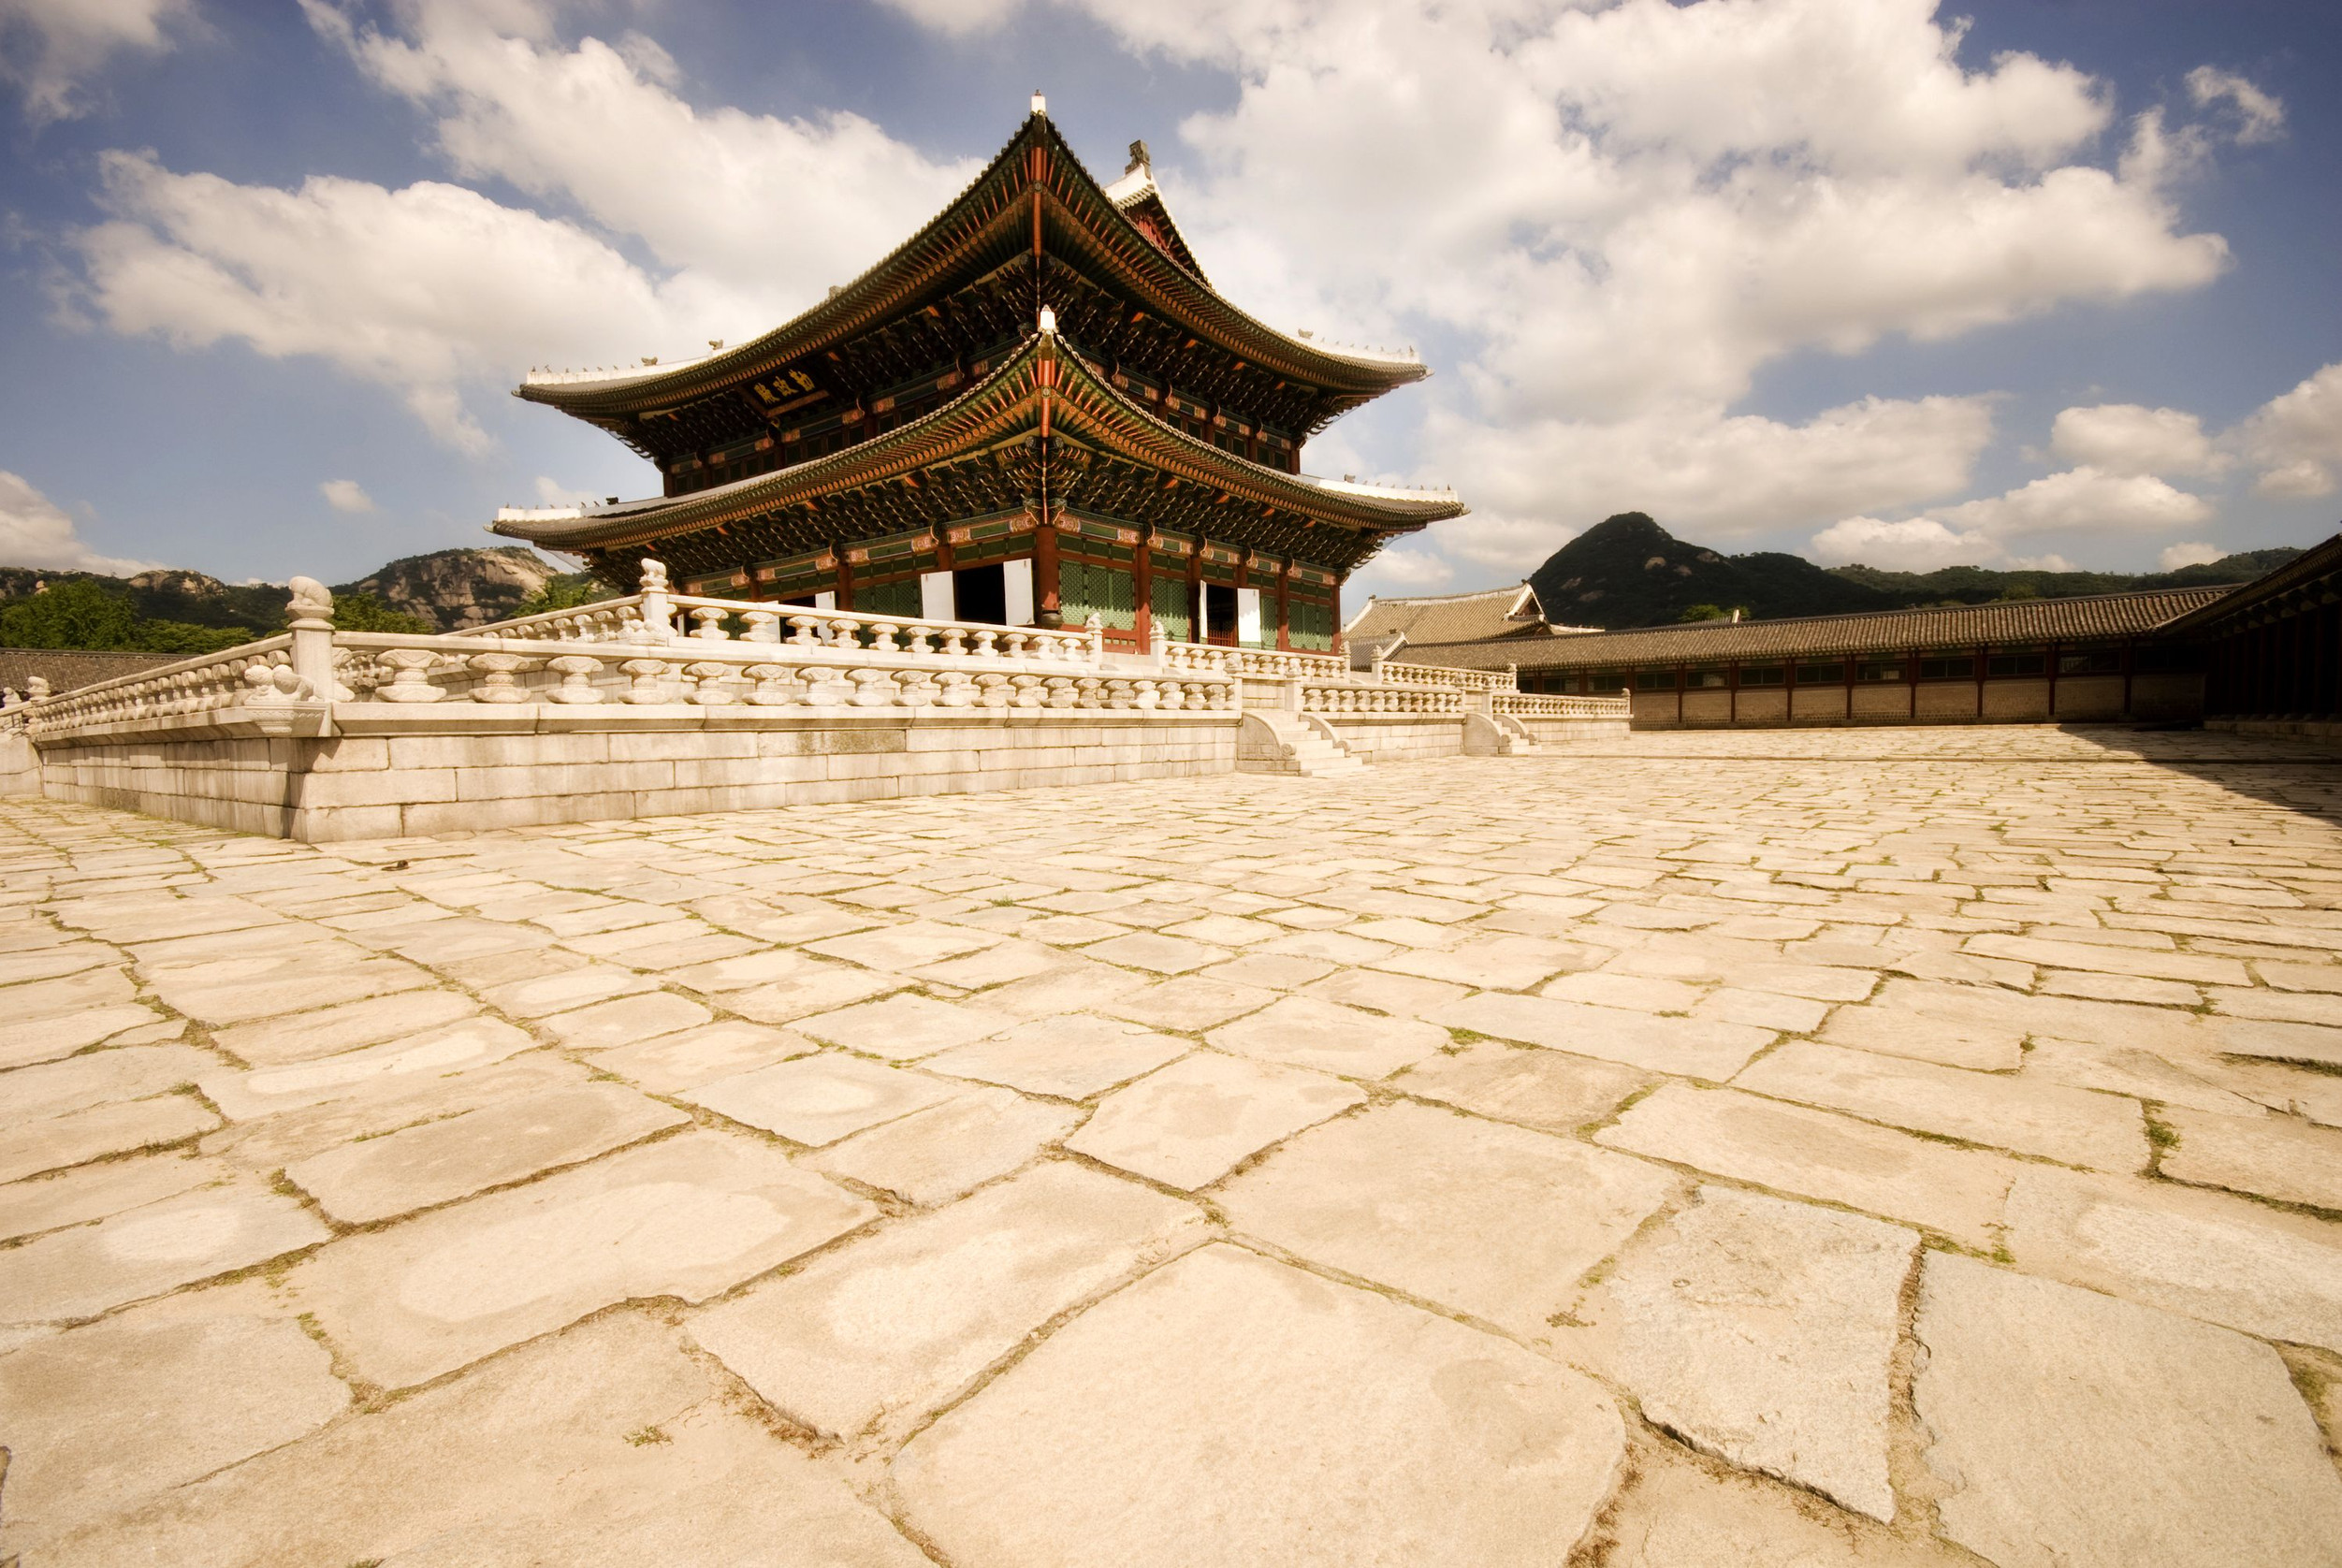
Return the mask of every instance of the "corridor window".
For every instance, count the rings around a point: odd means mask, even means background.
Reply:
[[[1782,666],[1746,667],[1739,671],[1739,685],[1743,687],[1763,687],[1782,685],[1784,680],[1784,672]]]
[[[1802,685],[1841,684],[1844,679],[1845,666],[1841,663],[1814,663],[1797,665],[1796,673],[1797,683]]]
[[[1972,657],[1922,659],[1919,663],[1919,675],[1922,679],[1963,679],[1973,678],[1975,672],[1975,661]]]
[[[1636,678],[1637,689],[1647,690],[1673,690],[1676,686],[1676,674],[1671,671],[1645,671],[1639,673]]]
[[[2120,673],[2122,657],[2117,649],[2102,649],[2059,655],[2058,673],[2062,675],[2078,675]]]
[[[1868,662],[1858,665],[1857,679],[1868,682],[1885,681],[1901,681],[1904,677],[1903,666],[1898,662]]]
[[[2045,671],[2045,656],[2041,654],[1993,655],[1987,661],[1987,674],[1993,676],[2020,676],[2043,675]]]

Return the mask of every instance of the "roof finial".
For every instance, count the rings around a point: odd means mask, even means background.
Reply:
[[[1038,329],[1041,335],[1054,335],[1056,331],[1056,319],[1053,307],[1044,306],[1039,311]]]
[[[1031,113],[1036,116],[1045,116],[1047,112],[1045,94],[1037,88],[1031,95]]]
[[[1128,174],[1142,168],[1151,169],[1151,154],[1146,142],[1142,139],[1132,140],[1128,147],[1128,163],[1124,173]]]

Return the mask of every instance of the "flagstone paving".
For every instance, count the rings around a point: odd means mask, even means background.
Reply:
[[[1574,752],[1390,764],[1337,779],[1241,777],[757,812],[309,848],[31,799],[0,806],[0,1564],[1533,1564],[1591,1568],[2342,1563],[2342,759],[2289,744],[2201,734],[2014,729],[1644,734]]]

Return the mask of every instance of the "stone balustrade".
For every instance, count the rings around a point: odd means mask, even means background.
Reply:
[[[1081,709],[1142,711],[1233,711],[1237,689],[1227,676],[1115,675],[1083,657],[1096,646],[1083,635],[933,622],[912,622],[807,611],[781,616],[761,608],[758,617],[787,623],[792,634],[685,639],[655,647],[568,644],[465,634],[337,633],[333,639],[344,702],[400,704],[455,701],[494,704],[539,702],[567,705],[673,704],[774,708]]]
[[[1304,682],[1301,687],[1302,712],[1336,716],[1374,714],[1404,714],[1457,717],[1465,712],[1465,693],[1453,688],[1392,686],[1360,683]]]
[[[101,682],[53,696],[36,689],[30,701],[7,710],[8,718],[35,739],[110,725],[194,715],[215,715],[229,710],[280,710],[318,701],[313,683],[294,669],[294,634],[282,634],[231,649]]]
[[[1403,685],[1420,686],[1444,686],[1473,692],[1512,692],[1517,690],[1517,675],[1511,668],[1501,671],[1452,668],[1378,661],[1374,665],[1376,679]]]
[[[1063,629],[1015,628],[869,612],[840,611],[674,593],[662,562],[644,559],[640,590],[633,595],[479,627],[451,635],[504,641],[608,644],[662,647],[678,644],[757,643],[959,657],[1001,655],[1097,669],[1102,660],[1104,630],[1095,616],[1087,626]]]
[[[1297,651],[1180,643],[1157,644],[1157,650],[1167,670],[1198,670],[1259,679],[1340,679],[1347,674],[1347,661],[1339,656]]]
[[[1494,712],[1517,718],[1562,719],[1593,718],[1624,720],[1630,717],[1630,700],[1625,697],[1612,697],[1502,692],[1494,698]]]

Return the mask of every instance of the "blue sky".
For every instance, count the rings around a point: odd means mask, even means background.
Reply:
[[[497,504],[650,490],[650,470],[604,435],[504,395],[531,364],[615,364],[769,327],[909,235],[1011,133],[1032,88],[1101,178],[1143,137],[1172,205],[1222,290],[1277,326],[1420,349],[1439,373],[1339,424],[1304,455],[1313,471],[1457,486],[1475,513],[1392,548],[1365,575],[1376,591],[1438,591],[1513,579],[1607,512],[1638,507],[1702,543],[1922,568],[1958,560],[2141,569],[2333,532],[2342,481],[2342,203],[2335,190],[2342,25],[2333,6],[2258,0],[2032,0],[1935,8],[1923,0],[1356,0],[935,1],[768,6],[531,0],[1,0],[0,564],[183,564],[233,579],[354,575],[395,555],[475,543]]]

